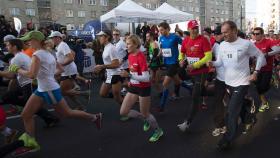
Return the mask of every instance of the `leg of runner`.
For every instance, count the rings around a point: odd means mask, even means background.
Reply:
[[[150,112],[151,98],[150,96],[146,97],[143,97],[139,96],[140,107],[140,111],[144,118],[144,125],[143,129],[144,131],[148,131],[150,126],[154,132],[150,138],[149,139],[150,142],[155,142],[159,140],[162,135],[163,137],[163,131],[159,126],[155,118]]]
[[[190,109],[190,111],[186,111],[186,114],[184,122],[178,125],[179,129],[183,132],[185,132],[190,126],[199,108],[199,106],[202,100],[201,94],[203,89],[204,83],[206,79],[207,74],[199,74],[201,75],[197,75],[193,76],[194,84],[193,90],[192,93],[192,103]]]
[[[270,89],[270,85],[272,77],[272,72],[260,72],[258,75],[258,77],[256,83],[257,92],[258,92],[261,102],[261,105],[259,109],[259,112],[264,112],[264,111],[269,109],[269,104],[265,96],[265,93]]]
[[[221,81],[218,79],[216,79],[215,82],[215,92],[214,111],[214,118],[215,128],[213,132],[212,133],[213,136],[218,136],[225,133],[225,120],[224,122],[225,116],[225,107],[223,103],[223,99],[225,95],[226,91],[226,87],[225,82]]]
[[[109,84],[103,82],[100,89],[99,94],[101,97],[107,98],[110,90],[111,88],[110,84]]]

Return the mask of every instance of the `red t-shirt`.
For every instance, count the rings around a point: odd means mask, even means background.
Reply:
[[[202,59],[205,55],[204,53],[207,52],[211,51],[211,48],[209,40],[205,37],[201,35],[200,34],[197,38],[193,39],[189,38],[191,37],[186,37],[183,41],[182,43],[181,52],[187,56],[188,63],[191,64],[192,64]],[[208,67],[204,66],[201,67],[201,68],[193,70],[194,71],[189,72],[190,75],[195,75],[204,73],[208,73],[209,71]]]
[[[215,37],[213,36],[211,36],[210,39],[211,47],[213,47],[216,41]]]
[[[274,41],[272,41],[269,39],[263,39],[263,40],[259,42],[255,42],[256,47],[261,50],[262,53],[265,54],[273,50],[271,48],[275,45],[276,45]],[[267,63],[266,65],[262,67],[260,71],[264,72],[271,71],[272,71],[273,67],[274,60],[274,56],[268,56],[270,57],[266,57],[266,61]]]
[[[139,75],[142,75],[142,72],[148,71],[148,68],[146,60],[144,53],[140,52],[139,51],[136,55],[134,54],[129,54],[128,58],[129,66],[129,70],[131,74],[135,73]],[[130,80],[129,85],[137,87],[142,88],[150,87],[151,86],[151,82],[141,82],[131,79]]]

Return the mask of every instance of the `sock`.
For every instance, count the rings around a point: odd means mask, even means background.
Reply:
[[[13,130],[7,127],[4,127],[6,128],[2,130],[1,134],[5,135],[3,136],[7,136],[11,135],[12,131]]]
[[[131,118],[135,118],[143,120],[144,119],[143,115],[139,112],[135,110],[130,110],[127,116]]]
[[[148,114],[150,115],[145,119],[150,125],[153,130],[160,128],[159,127],[157,122],[155,118],[152,114]]]
[[[174,91],[176,96],[179,97],[180,96],[179,91],[180,93],[180,83],[179,85],[175,85]]]
[[[169,93],[169,90],[168,89],[164,89],[163,92],[160,102],[160,107],[163,108],[165,107]]]

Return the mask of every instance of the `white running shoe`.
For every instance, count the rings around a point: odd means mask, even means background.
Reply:
[[[185,132],[188,128],[189,130],[190,124],[190,122],[186,121],[181,124],[178,124],[177,127],[181,130],[179,131]]]

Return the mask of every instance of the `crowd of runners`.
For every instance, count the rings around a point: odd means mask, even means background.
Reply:
[[[176,127],[183,132],[190,130],[199,109],[207,109],[206,98],[212,96],[215,100],[215,104],[210,106],[214,109],[213,120],[216,126],[212,131],[213,136],[223,135],[217,146],[220,150],[228,149],[236,138],[238,126],[242,126],[245,134],[257,121],[256,116],[257,112],[264,112],[270,108],[269,102],[265,95],[272,85],[277,87],[279,83],[280,69],[280,42],[274,34],[266,35],[263,28],[258,27],[254,28],[251,34],[247,36],[239,31],[235,23],[231,21],[227,21],[218,26],[213,30],[206,28],[201,35],[197,20],[190,20],[187,26],[187,32],[176,27],[175,33],[171,33],[169,24],[165,22],[160,23],[154,31],[146,29],[145,34],[130,35],[126,34],[122,39],[121,32],[117,29],[100,31],[97,35],[102,55],[102,62],[95,62],[93,50],[91,48],[91,43],[84,45],[83,53],[90,59],[83,57],[82,67],[86,67],[86,73],[75,60],[80,60],[75,50],[70,47],[65,40],[65,35],[57,31],[53,31],[49,36],[39,31],[30,31],[20,37],[16,37],[12,35],[6,35],[3,39],[5,48],[9,54],[5,54],[1,62],[3,68],[0,72],[0,77],[9,80],[7,91],[1,98],[1,104],[17,105],[23,107],[21,116],[25,129],[25,133],[18,133],[17,129],[11,129],[6,121],[6,112],[0,105],[0,130],[5,139],[5,144],[0,150],[2,156],[12,152],[15,157],[40,150],[40,146],[36,139],[34,120],[34,115],[38,115],[45,123],[47,127],[53,127],[64,117],[81,118],[93,122],[98,129],[102,129],[102,113],[97,112],[93,114],[86,111],[86,105],[78,100],[80,96],[90,99],[91,87],[87,90],[81,90],[80,84],[89,85],[92,81],[92,76],[100,76],[103,82],[99,91],[100,97],[111,98],[120,106],[120,120],[125,121],[129,119],[140,119],[143,123],[143,131],[153,130],[153,134],[149,138],[149,143],[157,142],[164,134],[164,130],[160,126],[152,113],[167,114],[166,107],[169,101],[175,101],[181,98],[180,91],[181,86],[188,91],[191,99],[191,105],[186,105],[186,111],[181,113],[185,119]],[[254,85],[261,101],[261,106],[256,106],[253,99],[248,93],[249,85]],[[160,102],[151,107],[151,88],[160,96]],[[55,114],[48,111],[49,105],[55,109]],[[68,106],[70,102],[75,104],[73,109]],[[133,109],[135,105],[139,105],[139,111]]]

